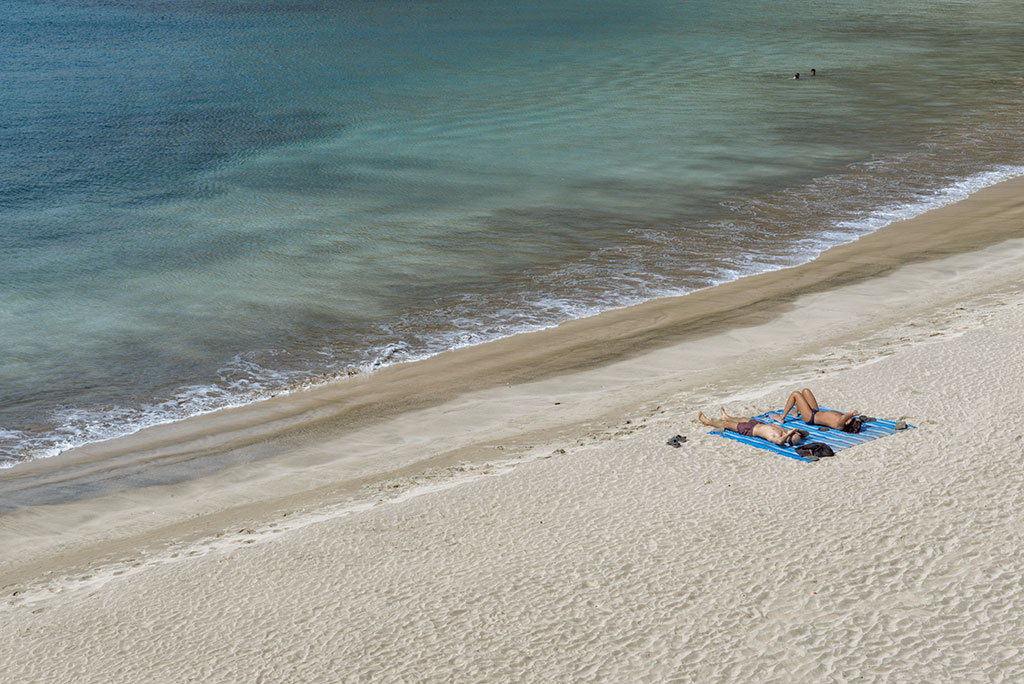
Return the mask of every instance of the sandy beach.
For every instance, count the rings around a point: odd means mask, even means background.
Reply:
[[[700,293],[613,312],[246,407],[160,427],[0,472],[0,682],[33,682],[1012,682],[1024,680],[1024,410],[1024,180],[1017,179],[834,249],[806,266],[751,277]],[[699,410],[749,415],[781,407],[790,390],[810,386],[824,403],[918,426],[809,465],[713,436],[695,420]],[[680,449],[664,443],[677,432],[689,438]]]

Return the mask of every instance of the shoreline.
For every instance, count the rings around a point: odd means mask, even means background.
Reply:
[[[685,369],[669,368],[662,379],[650,360],[687,344],[707,356],[702,368],[689,371],[708,385],[714,382],[715,364],[722,363],[723,344],[792,317],[797,302],[873,282],[911,266],[969,254],[1024,234],[1024,177],[986,188],[964,200],[888,226],[853,243],[833,248],[810,264],[752,276],[683,297],[659,300],[436,356],[416,363],[391,367],[366,377],[145,430],[140,433],[75,449],[55,458],[30,462],[0,473],[0,498],[14,509],[0,515],[0,536],[16,553],[1,568],[6,579],[20,581],[46,566],[48,554],[58,548],[71,566],[87,565],[163,539],[202,538],[244,520],[262,520],[283,510],[319,508],[328,503],[360,501],[386,481],[412,481],[427,471],[449,472],[535,452],[535,445],[570,441],[590,424],[610,424],[635,397],[620,401],[604,377],[642,388],[644,410],[653,408]],[[559,383],[570,388],[557,404],[541,397]],[[843,316],[824,305],[826,323],[844,326]],[[638,370],[651,376],[639,383],[633,378]]]
[[[800,295],[782,312],[582,371],[474,393],[379,424],[454,464],[426,473],[423,461],[411,458],[407,473],[345,492],[328,456],[344,444],[320,443],[322,490],[198,515],[209,499],[238,496],[240,467],[231,488],[219,489],[216,474],[201,480],[0,515],[0,536],[32,539],[4,549],[26,562],[3,565],[0,640],[19,682],[252,681],[702,681],[1017,681],[1024,676],[1019,635],[1024,626],[1024,558],[1018,553],[1024,522],[1020,408],[1008,403],[1024,381],[1019,339],[1024,326],[1024,235],[983,249],[899,267],[886,275]],[[723,404],[736,415],[779,406],[791,388],[810,385],[824,402],[918,425],[808,465],[708,434],[695,415]],[[116,523],[117,507],[149,518],[85,549],[86,537]],[[55,546],[49,536],[55,521],[73,527]],[[690,438],[679,450],[663,443],[677,431]],[[350,443],[375,437],[370,430],[346,435]]]
[[[60,451],[0,463],[0,471],[10,468],[22,468],[27,463],[50,460],[70,453],[71,458],[93,449],[103,449],[102,444],[129,438],[139,433],[151,434],[155,430],[187,421],[191,424],[204,417],[231,411],[244,411],[260,403],[278,397],[292,396],[310,391],[318,392],[347,381],[364,380],[390,367],[421,363],[435,357],[463,349],[457,347],[395,364],[385,364],[379,368],[346,371],[333,375],[323,372],[319,380],[311,377],[290,386],[266,391],[265,395],[258,398],[236,397],[223,406],[213,408],[207,407],[189,415],[148,420],[154,416],[143,410],[145,419],[139,424],[130,424],[115,436],[98,437],[67,446],[67,441]],[[937,189],[931,194],[896,209],[881,207],[852,223],[876,226],[867,235],[889,226],[968,199],[978,192],[1024,177],[1024,166],[1003,165],[986,172],[979,172]],[[681,295],[666,295],[634,304],[614,306],[599,313],[577,319],[573,318],[535,330],[517,330],[471,346],[487,345],[524,335],[556,329],[578,320],[588,320],[665,301],[677,301],[705,290],[713,290],[736,281],[732,280]],[[780,270],[785,271],[806,266],[824,253],[820,253],[809,262],[736,277],[737,282]],[[893,219],[893,214],[906,216],[910,218]],[[187,404],[186,400],[178,398],[178,404]],[[168,399],[166,403],[173,403],[174,399]]]

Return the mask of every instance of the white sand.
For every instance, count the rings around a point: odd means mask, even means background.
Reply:
[[[186,495],[199,510],[218,490],[195,483],[52,507],[33,507],[0,517],[0,530],[19,557],[7,559],[0,616],[0,681],[5,682],[782,682],[1024,682],[1024,389],[1024,239],[982,251],[905,267],[888,276],[801,297],[791,312],[587,371],[469,394],[373,428],[398,436],[395,451],[446,435],[432,451],[466,463],[372,484],[292,515],[268,514],[205,539],[190,539],[187,521],[142,551],[140,539],[121,539],[117,562],[83,561],[73,530],[60,539],[41,520],[65,514],[82,525],[136,507]],[[811,385],[823,403],[910,422],[920,427],[848,450],[818,464],[804,464],[706,434],[695,413],[724,405],[736,416],[780,407],[790,389]],[[677,450],[663,443],[678,431],[690,440]],[[50,570],[26,577],[24,559]],[[35,553],[27,540],[37,523],[41,542]]]

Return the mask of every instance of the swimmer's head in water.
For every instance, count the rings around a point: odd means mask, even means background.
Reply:
[[[810,75],[813,77],[814,76],[816,76],[816,71],[813,67],[810,71]]]
[[[796,73],[793,78],[793,80],[799,79],[800,78],[800,74],[798,73]]]

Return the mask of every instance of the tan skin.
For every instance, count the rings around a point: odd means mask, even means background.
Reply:
[[[796,429],[787,429],[773,423],[758,423],[753,430],[753,435],[779,445],[795,445],[800,443],[807,433]],[[703,424],[708,426],[738,432],[736,428],[739,423],[747,421],[751,418],[740,418],[729,416],[722,408],[720,421],[707,418],[701,411],[698,417]]]
[[[830,410],[822,411],[810,389],[806,388],[799,392],[795,391],[791,393],[787,401],[785,409],[779,421],[783,422],[794,407],[798,410],[800,417],[806,424],[826,427],[841,430],[861,412],[853,411],[842,413]]]

